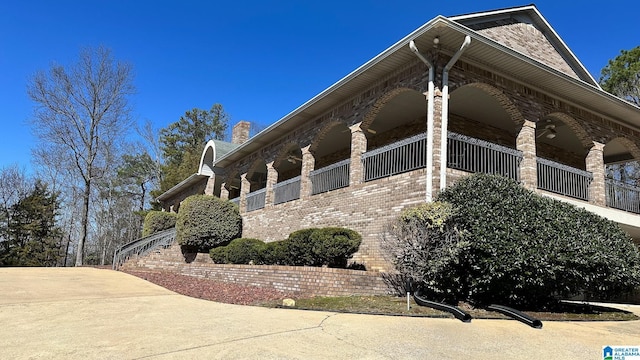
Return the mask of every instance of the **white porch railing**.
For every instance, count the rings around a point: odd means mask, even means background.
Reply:
[[[341,161],[317,170],[310,171],[310,177],[312,184],[312,195],[320,193],[327,192],[332,190],[349,186],[350,159],[346,159]]]
[[[298,199],[300,198],[301,176],[298,176],[291,179],[275,184],[273,188],[274,192],[274,204],[278,204]]]
[[[497,144],[463,135],[451,132],[448,133],[447,154],[447,167],[468,172],[477,173],[495,174],[502,175],[520,182],[520,173],[519,169],[523,156],[521,151]]]
[[[402,140],[362,154],[362,159],[364,171],[364,181],[369,181],[402,173],[426,167],[426,135],[423,133]]]
[[[247,194],[246,198],[247,206],[246,212],[257,210],[264,208],[265,204],[266,188],[263,188]]]
[[[589,186],[593,178],[592,173],[584,170],[578,169],[546,159],[541,158],[537,158],[537,177],[538,189],[544,190],[571,197],[583,200],[588,201],[589,197]]]
[[[640,187],[631,185],[612,179],[605,179],[606,197],[606,203],[609,207],[626,211],[638,214],[640,214]]]

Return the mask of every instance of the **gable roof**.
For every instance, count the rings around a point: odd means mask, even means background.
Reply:
[[[533,4],[527,6],[507,8],[484,12],[480,12],[450,17],[449,19],[485,35],[493,40],[525,55],[557,69],[569,75],[573,75],[581,80],[599,88],[598,83],[550,25]],[[544,37],[550,48],[546,49],[538,39],[518,39],[508,37],[504,33],[500,36],[491,30],[498,28],[503,28],[507,27],[516,28],[519,25],[526,25],[527,30],[535,29],[538,34],[528,34],[530,38],[536,35]],[[506,32],[516,36],[527,37],[527,33],[513,34],[513,28]],[[552,59],[559,55],[560,59]]]

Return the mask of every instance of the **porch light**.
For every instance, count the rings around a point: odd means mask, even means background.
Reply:
[[[556,136],[556,130],[552,128],[550,128],[549,127],[548,132],[545,136],[546,138],[550,139],[554,139]]]

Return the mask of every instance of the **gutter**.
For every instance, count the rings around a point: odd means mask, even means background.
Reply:
[[[416,47],[414,40],[411,40],[409,44],[410,49],[415,53],[417,57],[421,60],[428,66],[429,74],[427,100],[427,128],[426,163],[426,202],[431,202],[433,197],[433,138],[434,116],[434,84],[435,72],[433,63],[422,55]]]
[[[454,55],[446,65],[443,70],[442,87],[442,98],[441,121],[441,127],[440,176],[440,190],[444,190],[446,187],[447,151],[447,142],[448,138],[447,136],[449,105],[449,90],[448,83],[449,71],[457,61],[465,50],[467,46],[471,43],[471,37],[467,34],[459,50]]]

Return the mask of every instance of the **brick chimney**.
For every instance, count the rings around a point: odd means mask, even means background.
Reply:
[[[249,139],[250,123],[244,120],[239,122],[233,127],[232,132],[232,138],[231,143],[240,145],[245,142]]]

